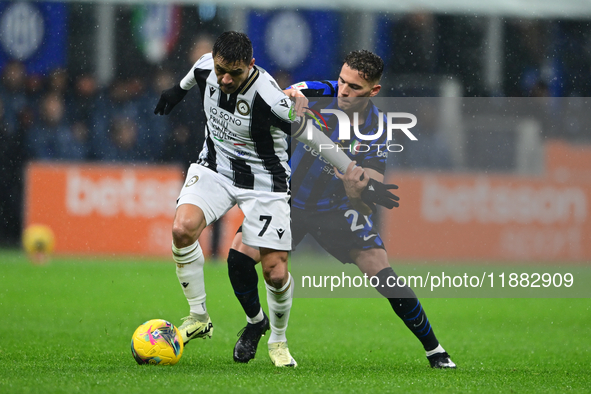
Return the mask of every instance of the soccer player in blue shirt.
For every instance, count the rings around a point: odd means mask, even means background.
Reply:
[[[308,232],[321,246],[341,262],[356,264],[363,273],[370,277],[376,276],[382,284],[390,277],[397,277],[389,263],[381,237],[372,224],[371,213],[361,229],[351,225],[353,220],[358,219],[371,212],[363,196],[373,180],[383,182],[387,155],[383,150],[373,149],[366,152],[362,149],[355,149],[355,141],[338,141],[337,121],[334,116],[325,116],[331,140],[337,143],[349,145],[347,153],[360,167],[351,164],[344,174],[340,173],[310,147],[300,143],[295,147],[291,158],[292,176],[291,180],[292,200],[292,246],[296,246]],[[276,366],[298,366],[293,357],[279,361],[273,355],[274,348],[287,347],[286,330],[291,306],[292,288],[278,289],[285,294],[280,304],[276,303],[277,294],[269,295],[270,291],[278,291],[267,286],[270,322],[260,305],[257,287],[258,277],[254,267],[260,259],[258,251],[243,244],[238,231],[232,245],[228,259],[229,275],[236,295],[247,315],[247,325],[243,330],[234,350],[234,359],[238,362],[247,362],[254,357],[261,337],[270,327],[269,354]],[[352,52],[346,57],[337,81],[301,82],[290,87],[285,93],[292,98],[303,95],[310,97],[334,97],[339,110],[352,115],[356,111],[359,115],[359,131],[368,135],[375,134],[379,119],[379,111],[368,98],[376,96],[381,88],[379,82],[384,67],[381,58],[366,50]],[[378,291],[389,301],[394,311],[423,345],[432,368],[455,368],[456,366],[438,341],[421,304],[410,287],[399,288],[377,287]],[[386,143],[385,136],[380,140],[371,143],[377,145]]]

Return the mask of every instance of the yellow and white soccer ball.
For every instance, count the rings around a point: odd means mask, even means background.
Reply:
[[[169,365],[174,365],[179,361],[182,355],[184,346],[180,332],[175,326],[166,320],[158,319],[154,319],[145,322],[137,328],[132,337],[131,346],[132,355],[138,364]]]
[[[46,262],[48,258],[52,253],[55,247],[55,237],[53,232],[49,226],[41,224],[31,224],[25,228],[22,238],[22,243],[24,249],[34,262],[41,263]]]

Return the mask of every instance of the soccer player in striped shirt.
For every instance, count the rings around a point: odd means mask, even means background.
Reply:
[[[290,134],[298,109],[279,87],[270,75],[255,65],[252,45],[246,34],[235,32],[224,32],[215,41],[212,52],[202,56],[178,85],[163,91],[154,111],[155,114],[166,115],[183,99],[189,89],[198,85],[206,117],[205,142],[197,163],[191,165],[179,195],[172,231],[173,240],[172,251],[178,278],[190,307],[190,313],[179,328],[185,345],[194,338],[212,337],[213,325],[207,310],[203,268],[204,258],[198,239],[204,228],[220,218],[236,204],[244,213],[242,241],[260,254],[266,284],[272,301],[281,308],[288,301],[284,295],[291,292],[291,278],[287,266],[288,252],[291,248],[289,189],[290,168],[288,162],[286,134]],[[276,365],[296,365],[285,344],[276,344],[272,356]]]

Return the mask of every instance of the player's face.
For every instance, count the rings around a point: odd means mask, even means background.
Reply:
[[[220,89],[226,94],[232,94],[237,90],[248,77],[250,71],[254,65],[255,59],[253,58],[250,63],[242,62],[229,63],[225,62],[223,58],[216,56],[214,59],[214,69]]]
[[[357,98],[368,98],[377,95],[381,87],[381,86],[368,81],[361,76],[358,71],[351,68],[345,63],[341,70],[338,81],[338,104],[341,109],[347,111],[354,111],[362,109],[367,104],[367,100],[361,100]]]

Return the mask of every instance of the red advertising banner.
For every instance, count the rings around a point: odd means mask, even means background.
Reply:
[[[116,254],[170,256],[172,238],[171,231],[178,194],[184,180],[181,169],[171,166],[143,166],[75,164],[33,163],[28,166],[26,174],[25,224],[46,224],[52,229],[56,237],[55,253]],[[221,236],[222,244],[220,249],[224,254],[228,249],[233,236],[242,219],[241,212],[236,209],[227,214],[225,229]],[[205,253],[209,255],[209,229],[199,238]]]
[[[399,185],[400,207],[386,213],[382,223],[383,232],[389,257],[401,259],[454,260],[537,260],[566,261],[591,259],[591,222],[589,215],[590,184],[569,184],[507,176],[401,175],[389,180]]]
[[[570,145],[562,142],[546,143],[546,171],[541,177],[526,177],[506,175],[486,175],[420,174],[404,173],[390,176],[389,182],[399,184],[400,207],[383,213],[382,229],[389,257],[401,259],[452,260],[584,261],[591,261],[591,221],[589,207],[591,196],[591,147]]]

